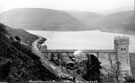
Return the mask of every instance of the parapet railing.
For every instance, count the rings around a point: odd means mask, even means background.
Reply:
[[[54,52],[55,53],[65,53],[63,52],[68,53],[72,53],[78,50],[74,49],[49,49],[44,53],[49,53],[47,52],[52,53]],[[82,52],[87,53],[116,53],[116,51],[114,50],[93,50],[89,49],[85,49],[83,50],[82,51]]]

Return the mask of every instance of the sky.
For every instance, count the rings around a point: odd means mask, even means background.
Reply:
[[[49,9],[64,10],[69,10],[84,11],[93,11],[95,12],[109,10],[116,9],[121,7],[134,6],[134,0],[0,0],[0,12],[5,11],[16,8],[45,8]]]

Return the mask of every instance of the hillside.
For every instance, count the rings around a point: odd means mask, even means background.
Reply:
[[[23,45],[18,42],[20,41],[15,41],[12,39],[11,38],[8,32],[5,28],[6,26],[2,24],[0,24],[0,81],[6,81],[11,82],[13,83],[14,81],[18,82],[22,81],[35,80],[40,80],[47,81],[51,80],[55,80],[59,79],[55,76],[44,67],[41,62],[38,56],[37,58],[37,55],[33,54],[30,49],[29,46],[30,45]]]
[[[12,37],[18,36],[22,38],[21,39],[23,42],[28,44],[31,45],[33,41],[35,41],[38,37],[35,35],[31,34],[26,31],[22,29],[14,29],[9,27],[5,27],[5,30],[9,32],[7,33]]]
[[[67,12],[71,14],[71,15],[79,20],[84,23],[88,25],[94,29],[105,31],[110,32],[115,32],[122,33],[120,32],[131,34],[135,34],[135,26],[134,17],[135,19],[134,15],[134,11],[132,10],[128,11],[123,11],[117,12],[119,11],[110,14],[106,16],[105,15],[101,15],[96,13],[90,12],[83,12],[71,11]]]
[[[97,20],[104,17],[105,16],[97,13],[92,12],[78,11],[65,11],[67,12],[72,16],[76,18],[80,21],[87,24],[88,25],[90,25]],[[94,29],[94,28],[93,27],[93,29]]]
[[[131,33],[129,32],[135,32],[135,28],[134,17],[135,19],[134,15],[134,11],[125,11],[123,12],[119,12],[111,14],[100,19],[99,19],[92,24],[91,26],[93,26],[97,27],[97,29],[105,31],[118,32],[129,33],[127,32]]]
[[[49,30],[53,31],[57,30],[62,31],[70,31],[83,30],[87,30],[91,29],[85,24],[81,22],[74,17],[67,13],[67,12],[55,10],[48,9],[32,8],[17,8],[19,9],[14,9],[4,12],[0,14],[0,21],[5,24],[12,27],[16,28],[20,28],[30,30]]]
[[[102,11],[99,13],[106,15],[107,15],[118,12],[126,11],[130,11],[134,10],[134,6],[124,6],[126,7],[121,7],[107,11]]]
[[[14,9],[4,12],[0,14],[0,22],[1,22],[11,27],[24,29],[29,30],[40,30],[57,31],[76,31],[93,30],[99,30],[103,31],[112,32],[131,34],[135,34],[134,11],[132,10],[127,11],[123,11],[112,13],[106,16],[92,12],[73,11],[63,11],[47,9],[35,8],[17,8],[19,9]]]

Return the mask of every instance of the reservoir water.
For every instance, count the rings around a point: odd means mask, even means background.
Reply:
[[[47,38],[47,40],[45,44],[47,45],[48,49],[98,49],[96,50],[101,49],[114,49],[114,37],[117,36],[125,36],[129,37],[130,40],[129,51],[135,53],[135,35],[131,35],[121,34],[115,33],[103,32],[97,30],[93,31],[77,31],[71,32],[73,31],[68,32],[60,31],[40,31],[32,30],[28,30],[28,32]]]

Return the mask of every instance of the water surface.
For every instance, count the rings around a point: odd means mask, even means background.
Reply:
[[[70,32],[54,31],[40,31],[28,30],[28,32],[47,38],[46,44],[48,47],[48,49],[114,49],[114,37],[117,36],[128,36],[130,40],[130,44],[129,48],[130,52],[135,52],[135,35],[127,35],[115,33],[104,32],[96,31],[98,30],[92,31],[82,31]]]

